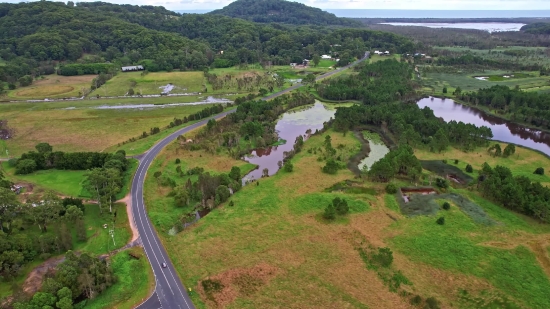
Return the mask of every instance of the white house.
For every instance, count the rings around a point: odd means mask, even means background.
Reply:
[[[328,55],[323,55],[322,54],[321,59],[331,59],[332,57]]]

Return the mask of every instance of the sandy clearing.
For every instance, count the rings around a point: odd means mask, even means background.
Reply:
[[[124,198],[117,201],[115,202],[122,202],[126,204],[127,213],[129,222],[130,228],[132,232],[132,237],[129,243],[133,242],[139,238],[139,233],[136,226],[135,225],[132,214],[132,210],[131,195],[129,194],[124,197]]]

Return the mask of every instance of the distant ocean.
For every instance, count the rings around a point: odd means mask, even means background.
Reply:
[[[526,17],[531,18],[550,17],[550,10],[387,10],[365,9],[323,9],[339,17],[362,18],[519,18]],[[212,10],[175,10],[175,12],[182,13],[204,14]]]

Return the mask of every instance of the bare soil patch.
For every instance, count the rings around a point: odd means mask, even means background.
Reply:
[[[54,269],[58,265],[64,261],[65,257],[63,256],[57,256],[59,257],[54,257],[47,260],[32,270],[23,284],[22,288],[24,292],[28,295],[33,295],[38,292],[42,285],[43,278],[49,271]]]
[[[280,273],[279,269],[270,265],[265,263],[261,263],[251,268],[242,268],[232,269],[217,275],[205,279],[199,282],[197,289],[203,300],[211,307],[224,308],[233,302],[237,297],[244,296],[249,296],[255,293],[265,285],[272,279]]]

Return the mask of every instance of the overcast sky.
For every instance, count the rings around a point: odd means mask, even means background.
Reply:
[[[550,10],[550,0],[441,0],[295,0],[307,5],[324,9],[377,9],[432,10]],[[121,4],[148,5],[160,5],[172,10],[211,10],[221,8],[232,2],[232,0],[102,0],[102,1]],[[7,0],[14,3],[21,2],[21,0]],[[79,0],[72,0],[78,3]]]

